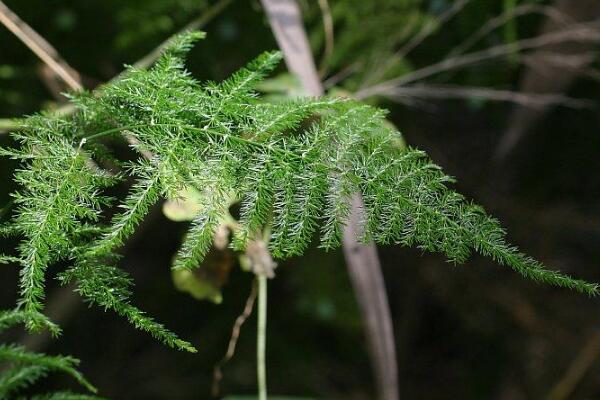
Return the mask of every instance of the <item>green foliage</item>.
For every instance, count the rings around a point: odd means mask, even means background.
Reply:
[[[199,191],[202,210],[193,222],[173,265],[186,270],[198,266],[210,247],[214,231],[225,217],[232,198],[241,204],[240,227],[233,244],[240,251],[266,226],[271,232],[269,248],[275,258],[283,259],[302,254],[318,233],[322,248],[331,249],[339,246],[343,227],[347,223],[352,195],[359,192],[364,197],[364,240],[412,246],[446,255],[451,262],[464,263],[473,252],[481,253],[533,280],[596,295],[597,286],[549,270],[505,242],[505,233],[495,219],[448,187],[452,181],[421,151],[400,146],[400,134],[385,123],[385,112],[348,99],[307,99],[275,104],[261,103],[254,88],[280,61],[280,53],[266,53],[222,83],[199,83],[183,68],[183,55],[199,34],[188,34],[177,39],[150,71],[130,69],[122,79],[91,94],[75,97],[76,114],[69,117],[34,116],[28,119],[17,136],[23,145],[22,150],[2,150],[23,163],[15,177],[21,188],[13,195],[18,206],[7,229],[22,238],[17,258],[21,268],[21,299],[17,308],[30,315],[41,312],[45,274],[49,265],[66,260],[72,265],[59,276],[63,282],[76,282],[78,292],[88,301],[114,311],[170,346],[193,351],[192,345],[181,340],[130,304],[130,278],[115,265],[116,251],[128,240],[153,205],[163,199],[176,200],[187,187]],[[140,157],[118,173],[135,181],[125,199],[118,205],[121,210],[107,223],[103,211],[109,203],[102,193],[118,181],[94,163],[96,144],[114,134],[123,134]],[[28,326],[37,327],[35,319]]]
[[[51,373],[60,372],[70,376],[81,385],[94,394],[97,390],[83,376],[76,368],[80,360],[67,356],[50,356],[43,354],[30,352],[21,346],[0,344],[0,361],[2,368],[0,375],[0,399],[18,398],[19,392],[28,388]],[[17,310],[0,313],[0,332],[8,328],[27,320],[27,313]],[[71,399],[75,400],[98,399],[98,397],[75,394],[68,392],[58,392],[41,395],[36,395],[29,398],[36,399]]]
[[[128,300],[131,294],[129,290],[130,280],[125,272],[115,267],[96,264],[87,264],[81,262],[58,276],[64,285],[76,280],[77,284],[76,291],[91,304],[98,305],[106,310],[110,309],[126,319],[137,328],[148,333],[168,346],[192,352],[196,352],[195,348],[189,343],[180,339],[161,324],[156,322],[139,309],[130,304]]]
[[[15,173],[15,181],[23,188],[13,195],[17,209],[12,225],[12,233],[24,237],[19,247],[18,263],[22,265],[21,274],[21,299],[18,307],[30,313],[40,312],[43,308],[42,301],[44,297],[44,275],[48,266],[71,255],[77,248],[81,240],[91,228],[90,224],[98,221],[100,208],[107,200],[98,194],[111,180],[105,172],[90,166],[88,158],[81,150],[84,140],[76,147],[71,146],[68,134],[76,126],[70,121],[66,121],[51,117],[38,116],[28,119],[22,127],[27,130],[28,135],[14,135],[22,143],[22,151],[3,151],[8,155],[25,161],[25,167]],[[56,136],[56,131],[63,132],[62,136]],[[33,325],[29,328],[39,328]]]
[[[0,311],[0,332],[14,325],[22,323],[31,324],[34,326],[47,329],[53,336],[58,336],[61,332],[60,328],[49,320],[47,317],[40,313],[36,312],[30,312],[19,310],[11,310],[7,311]]]

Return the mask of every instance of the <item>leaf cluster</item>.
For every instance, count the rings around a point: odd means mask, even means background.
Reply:
[[[129,69],[123,78],[92,93],[74,97],[75,115],[67,117],[40,115],[29,118],[16,136],[23,146],[18,150],[2,150],[4,154],[22,161],[22,167],[14,175],[21,188],[13,194],[17,207],[2,233],[22,238],[16,255],[5,259],[21,265],[21,300],[16,308],[32,318],[26,322],[31,329],[39,326],[43,308],[45,274],[49,266],[63,260],[70,266],[58,276],[63,283],[75,283],[77,292],[90,302],[115,312],[170,346],[194,352],[192,345],[180,339],[129,303],[131,279],[118,265],[118,252],[156,203],[164,199],[178,199],[188,187],[200,192],[201,211],[192,222],[172,266],[177,269],[197,268],[211,246],[215,231],[226,216],[231,202],[240,203],[239,226],[231,245],[241,251],[265,228],[271,231],[268,247],[274,258],[282,259],[303,254],[317,236],[322,249],[339,247],[343,229],[348,221],[352,196],[359,192],[364,200],[363,241],[373,240],[381,244],[401,244],[443,254],[453,263],[464,263],[473,252],[487,256],[530,279],[591,294],[597,293],[597,286],[547,269],[506,242],[504,231],[496,220],[449,187],[453,181],[421,151],[401,146],[400,134],[386,123],[384,111],[347,99],[324,98],[290,100],[273,104],[262,101],[254,88],[280,62],[280,53],[265,53],[222,83],[196,81],[184,68],[184,54],[199,35],[191,33],[178,37],[151,70]],[[97,164],[99,144],[114,135],[125,137],[139,157],[113,175]],[[108,218],[109,200],[104,191],[121,180],[134,180],[126,197],[118,202],[119,212]]]
[[[61,400],[101,400],[97,396],[77,394],[67,391],[49,393],[24,397],[22,392],[34,385],[41,379],[46,377],[51,373],[63,373],[71,377],[82,386],[92,393],[96,393],[96,388],[76,369],[80,361],[70,356],[49,356],[44,354],[30,352],[21,346],[0,344],[0,364],[2,368],[0,375],[0,399]],[[26,311],[12,311],[0,312],[0,333],[6,329],[30,319]]]

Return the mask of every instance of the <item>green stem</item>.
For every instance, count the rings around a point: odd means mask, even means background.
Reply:
[[[257,367],[258,389],[258,400],[267,400],[266,364],[266,336],[267,314],[267,277],[263,274],[258,274],[257,276],[259,293],[258,291],[258,320],[257,343]]]
[[[130,130],[132,131],[138,128],[161,127],[169,127],[185,129],[204,134],[213,134],[221,137],[227,140],[237,141],[239,143],[279,153],[288,157],[302,159],[302,156],[297,154],[290,150],[278,148],[274,148],[270,145],[262,142],[258,142],[228,133],[221,132],[207,127],[203,128],[183,124],[165,123],[146,124],[137,124],[112,128],[110,129],[95,133],[88,136],[83,135],[79,135],[77,139],[85,139],[89,141],[125,131]]]
[[[9,131],[17,129],[19,126],[18,120],[14,119],[0,119],[0,134],[3,133],[9,132]]]

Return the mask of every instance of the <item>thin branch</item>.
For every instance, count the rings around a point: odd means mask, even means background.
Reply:
[[[360,70],[361,64],[356,62],[347,66],[334,75],[328,78],[323,81],[323,85],[325,89],[329,89],[333,87],[355,73]]]
[[[270,24],[279,48],[282,50],[286,64],[290,72],[296,75],[299,79],[306,93],[311,96],[321,96],[324,92],[313,58],[299,7],[295,0],[260,0],[269,19]]]
[[[487,21],[476,32],[450,51],[447,57],[454,57],[465,52],[469,49],[485,36],[507,23],[519,17],[531,14],[538,14],[543,15],[559,24],[565,25],[574,22],[570,17],[554,7],[534,4],[523,4],[507,11]]]
[[[0,3],[0,22],[17,37],[35,54],[58,76],[74,91],[79,91],[83,89],[79,76],[61,57],[55,48],[7,7],[1,0]]]
[[[382,61],[380,66],[375,68],[364,81],[360,88],[362,89],[371,83],[378,82],[398,60],[406,57],[406,55],[423,43],[429,37],[436,32],[446,23],[464,8],[468,4],[470,0],[459,0],[437,18],[426,23],[417,34],[402,47],[391,56]],[[409,32],[412,27],[417,21],[413,20],[406,26],[405,31]]]
[[[548,69],[557,68],[562,68],[563,70],[572,71],[595,80],[600,80],[600,71],[592,67],[587,67],[596,59],[595,54],[591,52],[580,54],[569,54],[537,51],[533,55],[524,57],[522,62],[530,68],[542,74],[547,73]]]
[[[322,16],[324,32],[325,36],[325,44],[324,53],[320,62],[319,71],[319,75],[322,79],[326,75],[327,67],[327,63],[333,52],[334,48],[334,24],[329,3],[328,0],[318,0],[319,7],[320,7]]]
[[[445,59],[439,62],[417,70],[410,73],[361,90],[354,95],[359,99],[362,99],[376,95],[390,90],[391,88],[404,85],[427,78],[440,73],[458,69],[484,61],[505,56],[512,53],[516,50],[527,50],[567,42],[590,42],[595,43],[600,42],[600,33],[597,28],[600,21],[593,21],[595,22],[578,24],[574,27],[542,35],[532,38],[520,40],[513,43],[495,46],[487,49]]]
[[[396,351],[393,327],[385,283],[378,256],[376,246],[372,243],[366,247],[355,238],[362,237],[361,222],[364,218],[364,204],[361,195],[357,194],[352,197],[351,217],[348,223],[344,228],[343,243],[344,254],[352,284],[357,297],[367,337],[367,342],[375,371],[379,400],[398,400],[400,396],[399,390]]]
[[[247,299],[242,313],[236,319],[233,327],[226,354],[225,355],[214,368],[212,390],[211,388],[212,396],[216,398],[220,396],[220,383],[223,377],[222,369],[224,365],[232,359],[235,353],[241,330],[241,328],[252,313],[257,296],[257,288],[256,281],[254,281],[251,291]]]
[[[3,133],[18,128],[19,125],[18,122],[12,119],[0,119],[0,133]]]
[[[428,22],[416,35],[399,50],[394,55],[395,57],[402,58],[406,57],[406,55],[416,48],[424,41],[434,33],[442,26],[457,14],[468,4],[470,0],[458,0],[449,8],[437,18]]]
[[[483,87],[470,87],[450,85],[433,85],[421,84],[423,85],[396,87],[380,93],[380,94],[402,103],[414,104],[414,99],[419,98],[454,99],[465,99],[478,98],[492,101],[509,102],[522,105],[527,107],[539,109],[549,105],[560,105],[573,108],[579,108],[592,107],[595,103],[589,100],[576,99],[565,95],[555,94],[526,93],[515,91],[494,89]]]
[[[547,397],[548,400],[565,400],[569,397],[585,374],[600,356],[600,330],[597,330],[584,345],[581,350],[558,383],[552,388]]]

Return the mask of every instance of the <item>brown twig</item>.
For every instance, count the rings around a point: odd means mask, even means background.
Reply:
[[[547,93],[561,93],[566,91],[580,75],[587,75],[594,78],[595,72],[593,68],[586,70],[594,59],[594,50],[598,41],[572,41],[553,43],[546,48],[530,53],[524,61],[529,67],[522,71],[520,79],[520,90],[528,92]],[[498,171],[508,156],[529,131],[545,114],[550,108],[534,111],[516,107],[509,119],[510,123],[500,138],[493,154],[493,161]],[[559,11],[578,23],[570,26],[590,26],[592,34],[600,35],[600,3],[596,0],[580,0],[575,2],[562,0],[555,0],[554,5]],[[552,19],[546,19],[540,30],[540,36],[563,30],[561,24]],[[556,57],[548,57],[548,53],[555,53]]]
[[[440,73],[458,69],[484,61],[508,55],[512,53],[516,50],[527,50],[567,42],[591,42],[596,43],[600,42],[600,33],[597,29],[600,21],[596,21],[591,23],[574,24],[575,26],[555,32],[540,35],[536,37],[517,41],[509,44],[505,44],[491,47],[487,49],[445,59],[439,62],[414,71],[410,73],[387,81],[361,90],[355,94],[355,97],[362,99],[386,92],[393,88],[424,79]]]
[[[399,392],[398,371],[393,327],[388,297],[376,247],[373,243],[365,245],[357,240],[362,236],[360,226],[364,216],[363,212],[364,206],[361,196],[357,194],[352,197],[351,217],[348,223],[344,228],[343,242],[344,254],[349,271],[352,284],[357,297],[363,320],[366,325],[365,329],[370,353],[377,383],[378,394],[381,400],[398,400],[400,396]]]
[[[589,369],[596,361],[600,356],[600,330],[596,330],[582,348],[562,377],[551,390],[546,398],[549,400],[563,400],[567,399],[577,386],[577,385]]]
[[[460,0],[456,2],[437,18],[424,25],[421,29],[412,39],[408,41],[397,51],[391,56],[382,61],[381,65],[374,70],[363,83],[360,88],[361,89],[370,84],[378,81],[384,76],[397,60],[405,57],[413,50],[423,43],[429,37],[436,32],[446,23],[450,20],[466,6],[470,0]],[[407,24],[406,29],[412,29],[411,24]]]
[[[358,71],[359,71],[361,66],[359,62],[357,62],[345,67],[335,74],[329,77],[323,81],[323,86],[325,90],[329,89],[333,87]]]
[[[591,72],[590,77],[594,77],[594,68],[586,68],[596,59],[596,55],[592,52],[588,52],[577,54],[567,54],[559,52],[545,51],[538,51],[534,54],[524,57],[523,64],[534,70],[542,75],[550,76],[549,72],[553,72],[554,69],[559,68],[563,70],[572,71],[584,74]]]
[[[306,93],[311,96],[321,96],[324,91],[316,69],[315,63],[311,51],[306,32],[304,28],[299,7],[295,0],[260,0],[269,19],[270,24],[276,40],[279,47],[283,52],[286,64],[289,70],[298,77]]]
[[[58,76],[73,90],[78,91],[84,89],[80,81],[79,74],[66,63],[61,57],[55,48],[7,7],[1,0],[0,3],[0,22],[17,37],[35,54]]]
[[[235,353],[241,330],[241,328],[252,313],[257,296],[257,288],[256,281],[253,281],[252,289],[247,299],[242,313],[236,319],[233,327],[226,354],[214,367],[212,388],[211,390],[212,396],[216,398],[220,396],[220,383],[223,377],[222,369],[225,364],[231,360]]]
[[[421,85],[396,87],[380,92],[379,94],[393,99],[401,103],[412,105],[415,99],[431,98],[440,99],[470,99],[475,98],[493,101],[508,102],[532,108],[542,108],[549,105],[560,105],[572,108],[579,108],[592,107],[595,103],[590,100],[578,99],[560,94],[525,93],[511,90],[502,90],[483,87],[470,87],[451,85],[437,85],[419,84]]]
[[[322,79],[326,75],[327,69],[327,63],[333,52],[334,48],[335,39],[334,34],[334,24],[329,3],[328,0],[317,0],[321,11],[323,23],[324,32],[325,36],[325,46],[324,51],[319,67],[319,75]]]
[[[439,29],[443,25],[451,19],[463,9],[468,4],[470,0],[458,0],[456,2],[437,18],[424,25],[422,29],[409,41],[399,50],[395,53],[395,57],[403,58]]]
[[[554,7],[534,4],[523,4],[507,11],[485,22],[478,30],[449,52],[448,57],[453,57],[463,53],[484,37],[493,31],[507,23],[519,17],[531,14],[538,14],[543,15],[559,24],[566,24],[574,22],[570,17]]]

